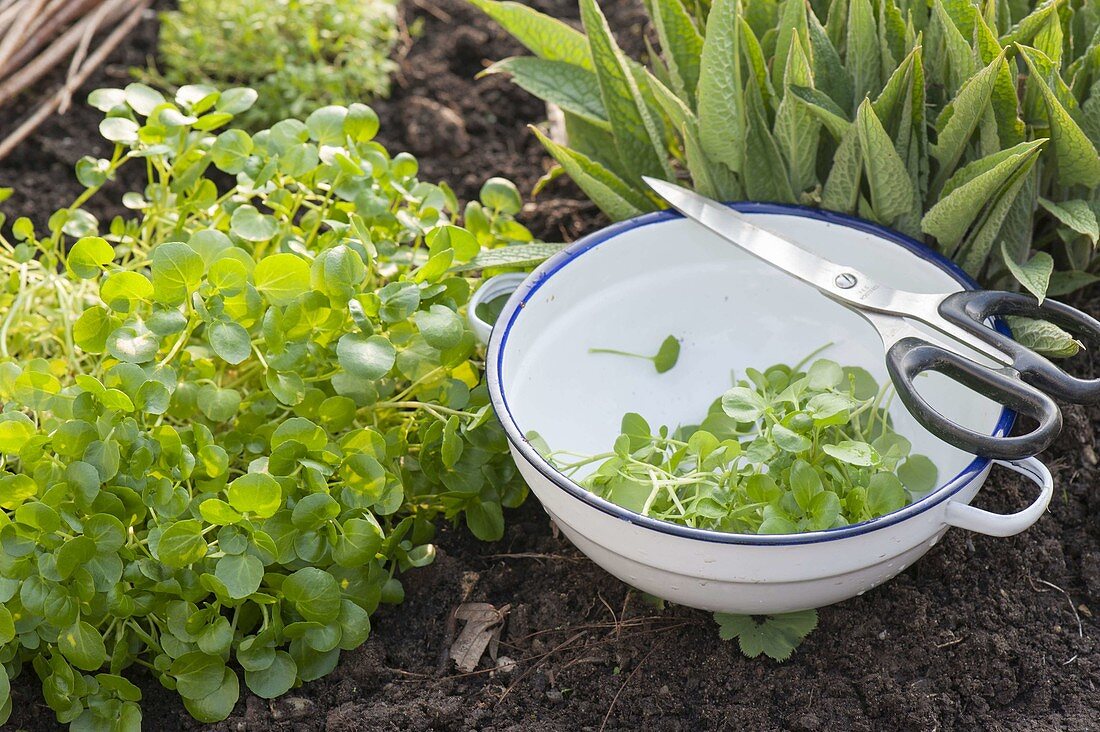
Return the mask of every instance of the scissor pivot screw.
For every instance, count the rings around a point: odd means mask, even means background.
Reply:
[[[845,289],[849,289],[853,287],[857,284],[857,279],[852,273],[842,273],[835,278],[835,284],[838,288]]]

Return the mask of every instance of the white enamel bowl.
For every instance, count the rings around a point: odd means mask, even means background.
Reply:
[[[610,449],[624,412],[639,412],[653,425],[697,424],[709,404],[731,385],[731,372],[778,363],[796,363],[827,342],[836,344],[822,355],[868,369],[882,384],[888,381],[879,337],[862,318],[675,214],[660,212],[619,223],[580,240],[527,276],[505,275],[482,286],[470,308],[472,326],[485,338],[491,329],[472,315],[478,304],[515,289],[492,329],[487,359],[488,381],[493,406],[507,433],[515,461],[537,498],[567,537],[597,564],[631,585],[673,602],[702,609],[741,613],[778,613],[822,606],[860,594],[899,573],[931,548],[951,525],[1000,537],[1024,531],[1044,513],[1053,492],[1049,471],[1035,458],[1003,464],[1031,478],[1041,489],[1033,504],[1012,515],[994,514],[968,505],[985,481],[994,462],[954,449],[923,430],[895,398],[891,410],[896,429],[939,466],[939,488],[894,514],[849,527],[795,535],[736,535],[692,529],[644,517],[592,495],[556,470],[528,444],[523,435],[536,430],[554,449],[592,455]],[[779,233],[794,236],[808,248],[893,286],[936,293],[975,285],[954,265],[901,235],[852,218],[808,209],[762,204],[738,204],[737,208]],[[1010,429],[1014,414],[934,373],[921,379],[923,395],[947,416],[993,435]],[[676,368],[659,375],[648,361],[588,353],[593,346],[649,354],[671,333],[683,342]]]

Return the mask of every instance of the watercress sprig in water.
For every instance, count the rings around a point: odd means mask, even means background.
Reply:
[[[603,498],[644,515],[693,527],[737,533],[781,534],[820,530],[861,522],[897,510],[936,486],[936,468],[927,457],[910,454],[911,443],[893,430],[887,407],[887,394],[866,371],[819,358],[804,373],[799,366],[774,365],[762,372],[748,368],[746,377],[713,403],[701,424],[654,431],[641,415],[630,413],[623,417],[621,431],[611,451],[587,457],[565,452],[550,453],[541,439],[532,434],[534,444],[560,469]]]

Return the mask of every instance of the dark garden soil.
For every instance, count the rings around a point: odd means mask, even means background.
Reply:
[[[1067,410],[1067,425],[1060,442],[1044,456],[1059,486],[1048,515],[1021,536],[999,540],[955,530],[911,568],[883,587],[820,612],[820,625],[788,663],[744,659],[734,643],[721,642],[709,614],[681,608],[658,609],[596,567],[558,536],[535,500],[509,514],[505,540],[480,544],[461,529],[442,529],[436,564],[406,576],[406,602],[376,615],[374,637],[361,649],[346,654],[334,674],[270,703],[245,693],[232,718],[211,729],[368,731],[407,730],[802,730],[1100,730],[1100,607],[1100,486],[1094,437],[1100,410]],[[404,48],[393,98],[377,105],[384,122],[382,140],[393,149],[410,149],[420,157],[423,177],[450,181],[463,199],[474,196],[486,176],[510,176],[526,194],[547,167],[546,157],[524,127],[545,118],[540,104],[499,77],[473,81],[484,61],[520,52],[518,47],[458,0],[413,0],[404,6],[405,22],[423,21],[420,35]],[[88,150],[99,115],[78,104],[66,116],[53,119],[20,152],[0,165],[0,185],[15,185],[19,193],[3,209],[41,220],[77,193],[71,165]],[[456,630],[449,614],[465,600],[509,606],[494,671],[488,658],[474,674],[459,674],[445,656]],[[571,239],[604,223],[573,186],[559,178],[531,205],[525,220],[542,238]],[[139,674],[147,729],[197,729],[175,696]],[[12,729],[57,729],[30,669],[14,683]],[[152,17],[90,86],[125,83],[128,69],[152,52],[156,24]],[[1016,511],[1034,495],[1031,485],[999,470],[982,491],[978,504],[991,510]],[[612,25],[637,53],[641,16],[635,3],[606,0]],[[536,6],[575,19],[573,0],[537,0]],[[1100,364],[1082,359],[1077,372],[1100,374]],[[100,216],[118,212],[101,205]]]

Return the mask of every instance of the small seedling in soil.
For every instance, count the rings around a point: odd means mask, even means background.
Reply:
[[[715,613],[714,618],[719,626],[719,635],[724,640],[738,639],[741,651],[746,657],[755,658],[762,653],[779,662],[787,660],[807,635],[816,628],[818,620],[817,610],[812,609],[791,613],[761,616]]]

